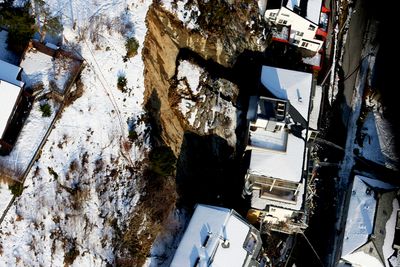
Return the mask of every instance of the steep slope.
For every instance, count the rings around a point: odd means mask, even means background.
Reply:
[[[259,26],[263,25],[259,20],[257,3],[242,3],[238,1],[231,3],[223,1],[208,2],[186,1],[178,5],[175,1],[163,1],[159,4],[153,4],[147,16],[148,33],[145,42],[145,49],[143,53],[145,68],[145,83],[146,87],[145,98],[150,103],[158,103],[161,111],[158,121],[162,139],[178,156],[182,142],[184,130],[188,128],[186,123],[180,120],[171,108],[171,91],[175,91],[174,78],[176,73],[178,56],[182,49],[187,49],[207,60],[211,60],[225,68],[227,72],[233,67],[238,56],[245,50],[263,51],[266,45],[265,30]],[[247,9],[242,9],[244,4]]]
[[[140,119],[144,113],[142,106],[144,87],[143,71],[144,67],[140,54],[146,31],[145,16],[151,1],[102,1],[100,5],[98,1],[68,1],[48,0],[46,5],[52,14],[60,16],[64,27],[63,38],[67,49],[74,49],[86,59],[86,67],[81,76],[82,96],[66,108],[52,131],[39,159],[34,165],[28,176],[21,196],[17,198],[0,227],[0,266],[61,266],[65,265],[86,266],[104,266],[116,263],[116,248],[133,212],[140,196],[141,165],[148,147],[146,131],[146,126]],[[139,43],[139,55],[123,61],[126,53],[125,42],[128,37],[135,37]],[[117,88],[117,79],[122,73],[127,77],[127,89],[123,92]],[[134,130],[137,134],[137,142],[131,142],[128,138],[130,127],[126,121],[133,122]]]

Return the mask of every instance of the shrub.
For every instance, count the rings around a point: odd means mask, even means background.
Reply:
[[[29,14],[30,5],[29,2],[22,7],[13,7],[12,4],[3,4],[6,5],[2,7],[0,18],[0,25],[7,27],[9,32],[8,37],[7,43],[9,49],[19,54],[23,52],[26,46],[33,35],[35,31],[34,23],[35,23],[34,17]]]
[[[136,131],[133,129],[132,128],[129,132],[128,139],[129,137],[129,140],[133,142],[137,140],[138,139],[138,135]]]
[[[126,88],[127,82],[127,78],[123,75],[119,75],[121,76],[118,76],[117,86],[120,90],[124,92]]]
[[[53,176],[56,181],[58,178],[58,174],[50,167],[48,167],[49,174]]]
[[[169,147],[165,146],[160,146],[162,147],[157,147],[153,148],[149,154],[150,165],[150,169],[157,174],[161,176],[167,176],[172,175],[174,170],[175,170],[176,158],[172,151]]]
[[[80,254],[80,253],[76,245],[76,244],[75,240],[69,240],[66,242],[69,247],[68,251],[65,253],[64,258],[64,265],[66,266],[70,266]]]
[[[129,58],[133,57],[133,56],[137,55],[137,51],[139,47],[139,42],[133,37],[126,39],[126,41],[125,46],[127,51],[126,53],[126,57]]]
[[[40,109],[42,112],[42,116],[45,117],[50,117],[51,113],[52,113],[51,108],[51,106],[47,103],[43,104],[40,105]]]
[[[17,183],[10,185],[9,184],[9,189],[13,195],[15,195],[17,197],[21,195],[23,190],[23,186],[22,183],[17,182]]]

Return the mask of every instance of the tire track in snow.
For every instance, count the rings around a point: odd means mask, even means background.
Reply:
[[[78,35],[88,49],[90,55],[92,60],[90,61],[86,58],[80,53],[76,51],[92,68],[96,76],[99,80],[102,87],[114,108],[116,112],[118,119],[121,132],[121,137],[119,142],[120,144],[120,148],[121,154],[124,158],[128,160],[131,166],[134,167],[135,165],[128,151],[125,150],[124,144],[128,142],[128,141],[124,135],[124,129],[122,119],[121,112],[116,101],[114,96],[109,88],[107,80],[101,70],[100,66],[97,61],[93,52],[85,37]],[[63,33],[63,38],[67,44],[71,44],[70,43]],[[81,27],[77,25],[79,35],[81,32]],[[69,16],[62,12],[61,12],[64,16],[71,19]],[[108,4],[111,5],[116,5],[114,4]],[[121,2],[116,2],[119,3]]]
[[[92,50],[87,42],[85,38],[83,38],[85,44],[90,53],[91,57],[93,61],[89,62],[86,58],[85,60],[91,65],[93,70],[98,78],[106,94],[114,108],[116,112],[118,118],[119,124],[121,131],[121,137],[122,141],[120,141],[120,146],[122,155],[128,160],[132,167],[134,167],[134,165],[133,161],[130,156],[129,152],[125,151],[124,145],[127,141],[126,137],[124,135],[124,130],[121,113],[117,103],[114,96],[109,88],[109,86],[105,77],[104,76]]]

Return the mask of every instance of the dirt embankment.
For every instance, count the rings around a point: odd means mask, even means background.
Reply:
[[[176,73],[177,63],[177,58],[181,49],[189,49],[204,59],[209,60],[228,68],[233,66],[238,56],[245,50],[263,51],[265,47],[265,41],[260,41],[263,32],[258,29],[252,30],[248,25],[253,20],[258,20],[256,11],[252,9],[253,15],[243,13],[239,7],[234,8],[236,4],[230,6],[224,2],[224,7],[228,5],[230,12],[229,19],[223,27],[208,29],[202,17],[197,18],[200,24],[198,29],[194,30],[187,29],[174,15],[155,4],[151,7],[147,16],[148,31],[144,45],[143,55],[145,66],[145,101],[148,109],[156,115],[155,122],[161,136],[162,141],[172,149],[175,155],[179,155],[184,133],[188,128],[184,121],[182,121],[171,106],[171,92],[174,88],[173,79]],[[201,4],[203,9],[211,8],[205,4]],[[216,10],[215,3],[212,10]]]
[[[123,234],[117,264],[123,266],[142,266],[149,252],[152,242],[164,224],[167,213],[174,208],[177,200],[186,199],[187,206],[200,201],[205,204],[209,199],[220,202],[234,194],[239,195],[242,186],[236,186],[240,181],[238,173],[238,163],[235,157],[235,133],[234,124],[225,113],[226,107],[235,114],[233,105],[239,93],[238,87],[226,78],[234,76],[230,70],[235,64],[237,58],[246,50],[264,51],[265,46],[262,40],[263,32],[255,29],[258,12],[257,5],[253,3],[253,9],[245,9],[241,7],[243,0],[230,4],[224,0],[216,0],[198,4],[202,15],[197,18],[201,25],[195,30],[190,30],[173,14],[165,10],[157,4],[153,4],[149,9],[146,20],[148,30],[144,44],[143,52],[145,85],[144,103],[147,114],[146,118],[151,126],[151,140],[154,157],[149,156],[148,170],[144,174],[142,195],[128,230]],[[200,66],[203,72],[197,95],[190,98],[196,107],[195,124],[190,126],[188,120],[177,107],[183,96],[178,93],[177,65],[182,58]],[[164,171],[163,165],[172,166],[173,170]],[[221,188],[225,190],[228,197],[221,193]],[[212,191],[208,189],[208,184],[212,185]],[[200,183],[199,188],[192,186]],[[230,75],[222,75],[227,71]]]

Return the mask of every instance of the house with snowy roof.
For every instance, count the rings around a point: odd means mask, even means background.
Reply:
[[[327,35],[328,21],[328,16],[329,10],[322,5],[322,0],[268,0],[266,1],[262,1],[260,9],[264,11],[264,18],[273,25],[273,40],[281,42],[289,43],[298,47],[314,52],[318,52],[321,48]]]
[[[273,230],[289,233],[306,228],[306,217],[304,211],[304,203],[308,165],[308,148],[307,143],[317,134],[321,97],[316,92],[312,74],[267,66],[262,66],[261,85],[264,95],[251,97],[247,117],[249,125],[246,150],[250,151],[250,158],[249,167],[246,175],[244,192],[251,196],[251,208],[262,212],[263,220],[273,225]],[[279,229],[277,225],[284,226]]]
[[[372,178],[356,175],[353,182],[351,192],[348,203],[348,212],[344,232],[341,254],[341,258],[338,266],[357,266],[370,267],[399,266],[400,260],[398,256],[398,241],[395,237],[398,222],[399,206],[399,202],[397,198],[398,193],[398,189],[391,185]]]
[[[16,66],[2,60],[0,60],[0,108],[1,106],[0,115],[0,151],[3,153],[7,153],[12,149],[12,145],[11,145],[6,137],[6,133],[15,115],[18,106],[21,101],[21,97],[23,92],[24,83],[20,81],[21,69],[20,67]]]
[[[195,266],[227,266],[236,267],[265,266],[267,259],[263,256],[262,241],[258,230],[248,223],[238,214],[233,210],[220,207],[211,206],[198,204],[176,251],[170,267]]]

